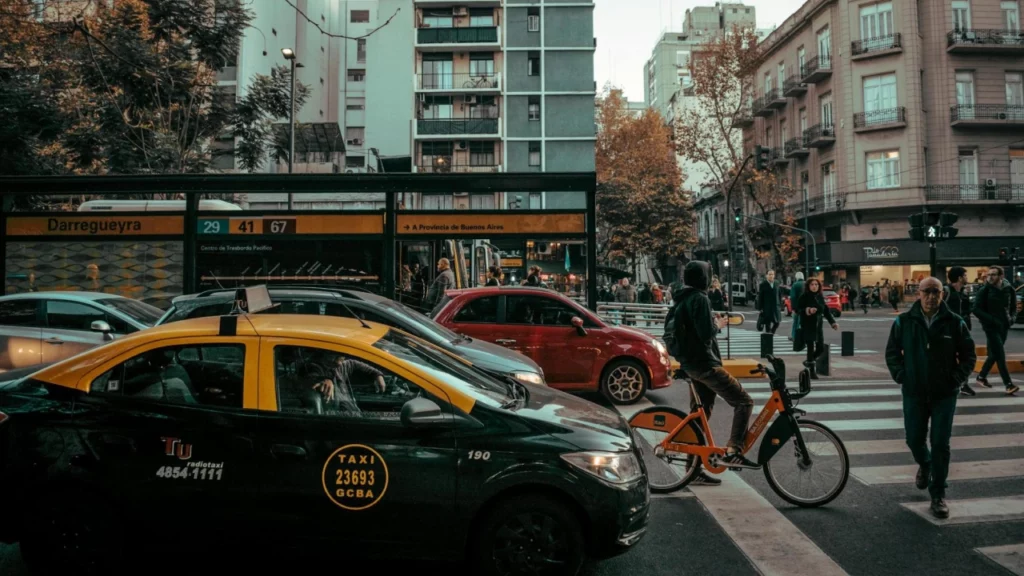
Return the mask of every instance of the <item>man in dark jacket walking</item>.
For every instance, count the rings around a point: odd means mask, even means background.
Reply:
[[[906,442],[919,468],[916,479],[918,490],[928,488],[932,499],[931,513],[938,518],[948,518],[949,511],[944,499],[951,453],[950,441],[957,398],[963,382],[970,374],[976,360],[975,346],[965,322],[942,301],[942,284],[937,278],[929,277],[920,282],[920,298],[909,311],[899,315],[892,326],[886,349],[886,363],[893,378],[902,388]],[[929,420],[931,450],[928,449]]]
[[[679,294],[678,298],[674,296],[676,337],[683,355],[678,359],[683,370],[688,374],[709,418],[714,404],[716,394],[721,397],[735,410],[726,455],[721,461],[726,467],[759,469],[760,465],[747,459],[742,453],[749,419],[753,408],[753,400],[737,380],[723,368],[716,336],[717,330],[725,326],[726,318],[715,320],[707,293],[711,275],[710,263],[699,261],[691,261],[685,266],[683,276],[686,286]],[[696,410],[696,398],[691,398],[691,411]]]
[[[990,266],[987,281],[977,293],[972,312],[980,321],[986,335],[987,357],[976,379],[976,384],[991,389],[987,376],[993,365],[997,366],[1008,396],[1014,394],[1020,389],[1012,381],[1006,363],[1004,345],[1016,311],[1016,295],[1011,285],[1005,279],[1003,268],[996,266]]]
[[[969,332],[972,328],[970,317],[971,313],[971,307],[970,298],[966,294],[964,289],[966,284],[966,269],[956,265],[950,269],[947,275],[949,282],[944,289],[944,302],[949,307],[950,311],[963,319]],[[975,397],[976,393],[969,385],[966,378],[961,387],[961,394]]]
[[[795,280],[791,287],[790,294],[790,308],[795,311],[796,305],[803,293],[805,287],[804,276],[802,272],[796,272],[795,276]],[[795,341],[800,327],[800,322],[799,315],[795,314],[789,338],[790,341]],[[802,350],[802,346],[799,348]]]

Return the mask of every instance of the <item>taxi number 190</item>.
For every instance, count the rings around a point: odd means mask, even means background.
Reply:
[[[208,480],[221,481],[223,469],[206,469],[206,468],[163,466],[157,470],[156,476],[163,478],[183,478],[197,480]]]

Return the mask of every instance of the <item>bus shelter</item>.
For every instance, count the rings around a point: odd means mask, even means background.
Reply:
[[[545,284],[597,310],[595,179],[594,173],[489,174],[265,174],[32,177],[0,177],[3,198],[0,222],[0,266],[5,276],[5,293],[51,290],[84,290],[117,293],[165,307],[177,295],[245,285],[338,285],[360,287],[425,309],[423,299],[441,257],[450,260],[459,287],[483,286],[489,266],[501,266],[505,285],[522,283],[531,268],[538,267]]]

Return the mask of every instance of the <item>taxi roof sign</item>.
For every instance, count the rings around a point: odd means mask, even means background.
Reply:
[[[266,284],[250,287],[237,288],[233,308],[230,314],[220,317],[219,335],[224,336],[233,336],[237,334],[238,317],[242,314],[255,314],[277,306],[272,303]]]

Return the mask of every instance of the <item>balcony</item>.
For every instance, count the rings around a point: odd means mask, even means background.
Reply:
[[[835,128],[833,124],[819,124],[806,129],[803,134],[804,140],[804,145],[809,148],[823,148],[835,144]]]
[[[806,61],[801,72],[802,80],[805,83],[816,83],[831,76],[832,72],[831,58],[828,54],[824,56],[815,56]]]
[[[951,185],[932,185],[926,186],[926,201],[931,202],[956,203],[985,202],[1024,202],[1024,184],[996,184],[992,185],[980,184],[971,185],[953,184]]]
[[[495,50],[500,48],[500,31],[498,27],[492,26],[484,27],[451,27],[437,28],[421,27],[417,29],[416,47],[422,51],[443,51],[479,49]]]
[[[777,110],[785,108],[788,102],[781,90],[777,88],[770,91],[765,94],[765,106]]]
[[[789,97],[796,97],[805,94],[808,88],[807,84],[803,83],[799,75],[795,74],[785,80],[783,91],[784,96]]]
[[[796,137],[789,140],[785,143],[785,155],[787,158],[806,157],[809,155],[809,150],[806,145],[803,137]]]
[[[854,114],[854,132],[859,133],[868,132],[878,130],[901,128],[906,126],[906,107],[897,107],[866,112],[858,113]]]
[[[449,138],[453,136],[465,137],[492,138],[500,137],[500,122],[495,109],[493,114],[485,117],[457,119],[447,118],[440,119],[422,118],[416,120],[416,138]]]
[[[1015,30],[985,29],[966,29],[962,30],[953,30],[947,33],[947,52],[954,53],[981,53],[1024,54],[1024,32]]]
[[[494,173],[502,171],[499,165],[495,162],[488,163],[472,162],[466,163],[465,158],[448,156],[422,156],[417,166],[417,173],[441,173],[445,174],[454,173]]]
[[[733,117],[731,125],[732,128],[744,128],[752,126],[754,122],[753,114],[750,107],[742,107]]]
[[[768,117],[773,114],[773,110],[766,105],[767,100],[765,96],[762,96],[754,101],[752,105],[752,111],[754,116],[759,117]]]
[[[1024,105],[988,104],[976,104],[972,105],[955,105],[950,108],[951,127],[983,127],[1010,126],[1016,128],[1024,124]]]
[[[501,0],[458,0],[458,3],[451,0],[415,0],[415,5],[427,7],[434,6],[443,7],[452,6],[454,3],[460,6],[475,7],[496,7],[501,5]]]
[[[851,60],[860,60],[902,52],[901,36],[900,32],[888,35],[855,41],[851,43]]]
[[[769,161],[776,166],[781,166],[785,165],[789,163],[789,159],[785,153],[784,148],[771,148],[769,154]]]
[[[469,92],[474,93],[500,93],[501,83],[500,74],[443,73],[437,74],[421,74],[416,74],[416,85],[417,91],[431,93]]]

